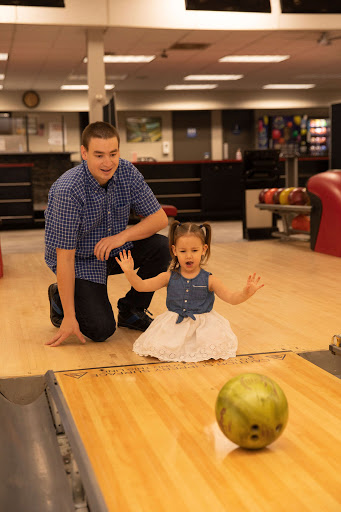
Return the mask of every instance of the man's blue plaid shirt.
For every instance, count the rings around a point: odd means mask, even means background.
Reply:
[[[75,277],[99,283],[106,284],[107,276],[106,262],[99,261],[94,254],[94,248],[98,241],[105,237],[111,236],[124,230],[127,226],[131,208],[137,214],[145,217],[156,212],[160,209],[160,205],[150,188],[145,182],[142,175],[133,164],[126,160],[120,158],[118,168],[109,182],[106,189],[100,185],[90,172],[85,161],[78,166],[67,171],[52,185],[49,193],[48,204],[45,214],[45,261],[52,271],[56,272],[57,261],[56,248],[75,250]],[[134,244],[129,242],[111,252],[110,257],[118,254],[121,250],[131,248]]]

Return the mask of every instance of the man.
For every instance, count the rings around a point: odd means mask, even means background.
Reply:
[[[129,161],[119,158],[119,134],[113,126],[104,122],[94,122],[83,130],[81,152],[83,163],[65,173],[51,186],[45,217],[45,261],[57,277],[57,283],[50,285],[48,292],[50,303],[50,318],[54,326],[59,327],[58,333],[45,344],[56,347],[74,333],[85,344],[85,335],[94,341],[104,341],[115,332],[116,324],[107,292],[107,275],[122,273],[114,256],[124,249],[131,249],[141,279],[152,277],[167,269],[170,257],[167,238],[156,233],[167,226],[169,220],[140,172]],[[140,293],[132,288],[118,303],[118,326],[145,331],[152,321],[146,312],[154,293]],[[127,227],[131,208],[143,219],[134,226]]]

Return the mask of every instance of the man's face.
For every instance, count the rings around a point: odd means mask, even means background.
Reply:
[[[90,138],[88,149],[86,149],[82,144],[81,149],[81,154],[84,161],[86,159],[89,170],[92,175],[98,182],[102,186],[106,184],[114,174],[119,164],[119,152],[118,141],[116,137],[108,139]]]

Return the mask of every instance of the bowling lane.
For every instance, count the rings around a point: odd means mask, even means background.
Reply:
[[[341,427],[340,380],[293,353],[281,352],[275,354],[242,356],[226,361],[195,363],[161,363],[110,367],[88,370],[55,373],[56,380],[70,410],[109,510],[161,512],[213,510],[217,512],[235,511],[266,512],[294,510],[307,511],[335,511],[340,509],[339,468],[341,457],[341,444],[339,438]],[[257,372],[273,378],[285,392],[289,405],[289,421],[281,437],[262,451],[246,451],[239,448],[224,436],[216,423],[214,409],[217,394],[227,380],[243,372]]]

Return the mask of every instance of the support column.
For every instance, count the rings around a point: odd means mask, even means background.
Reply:
[[[223,137],[222,118],[222,114],[221,110],[212,110],[211,113],[211,160],[223,160]]]
[[[102,29],[89,29],[87,32],[87,53],[88,61],[87,68],[88,84],[89,122],[103,121],[103,107],[106,103],[105,80],[105,65],[103,61],[104,51],[104,33]]]

